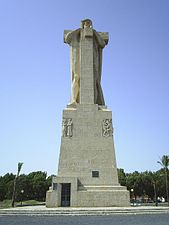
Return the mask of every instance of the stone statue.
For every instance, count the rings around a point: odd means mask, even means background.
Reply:
[[[103,94],[101,86],[101,79],[102,57],[102,50],[108,42],[108,37],[107,33],[103,33],[97,32],[93,29],[92,25],[92,21],[90,19],[86,19],[81,21],[81,28],[78,29],[73,31],[65,31],[64,36],[64,42],[70,45],[71,71],[71,79],[72,83],[71,94],[71,100],[70,104],[82,103],[80,101],[80,80],[82,75],[80,71],[84,71],[82,67],[87,66],[85,67],[89,66],[84,64],[86,63],[81,61],[81,56],[83,53],[83,43],[87,40],[92,41],[92,49],[90,49],[90,53],[88,54],[92,54],[93,63],[92,64],[92,68],[87,69],[92,70],[94,91],[93,92],[94,104],[103,105],[105,105]],[[88,47],[86,44],[85,48],[89,48],[89,44]],[[88,57],[87,53],[85,57]]]
[[[65,43],[68,43],[71,47],[70,55],[71,61],[71,79],[72,83],[71,92],[71,104],[75,103],[79,103],[79,95],[80,77],[80,65],[79,60],[80,56],[79,52],[80,48],[79,44],[80,42],[80,29],[73,31],[67,33],[64,38]]]

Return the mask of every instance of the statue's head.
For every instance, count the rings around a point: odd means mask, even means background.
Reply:
[[[81,21],[81,28],[85,28],[89,27],[92,28],[92,21],[89,19],[85,19]]]

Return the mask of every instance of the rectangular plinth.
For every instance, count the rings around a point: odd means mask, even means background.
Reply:
[[[99,207],[126,206],[130,206],[129,201],[129,193],[126,189],[126,187],[120,186],[93,186],[83,187],[82,191],[81,188],[79,185],[78,180],[77,178],[59,177],[55,177],[54,181],[52,182],[57,182],[58,186],[56,190],[52,190],[52,189],[47,192],[46,202],[46,206],[49,207],[58,207],[62,206],[61,193],[61,185],[65,183],[70,183],[71,189],[71,195],[70,206],[73,207]]]
[[[59,161],[58,172],[58,176],[53,178],[52,187],[47,193],[47,207],[67,206],[82,207],[125,206],[129,206],[129,193],[125,187],[120,186],[118,179],[116,162],[113,136],[112,119],[111,111],[104,107],[100,107],[95,104],[80,104],[75,108],[66,108],[63,112],[63,122],[61,144]]]

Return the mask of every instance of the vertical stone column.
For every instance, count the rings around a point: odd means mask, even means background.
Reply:
[[[94,80],[93,61],[93,29],[89,27],[88,27],[81,30],[80,52],[80,96],[80,104],[94,104]]]

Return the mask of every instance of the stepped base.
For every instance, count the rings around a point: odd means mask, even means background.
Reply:
[[[129,192],[125,189],[127,188],[119,185],[113,186],[106,186],[102,185],[94,186],[95,185],[89,186],[78,186],[78,179],[74,177],[54,177],[53,181],[53,185],[47,193],[46,198],[46,206],[49,207],[72,206],[70,207],[99,207],[126,206],[130,206],[129,201]],[[68,195],[67,202],[62,202],[62,185],[65,184],[70,184],[70,195],[69,197]]]

